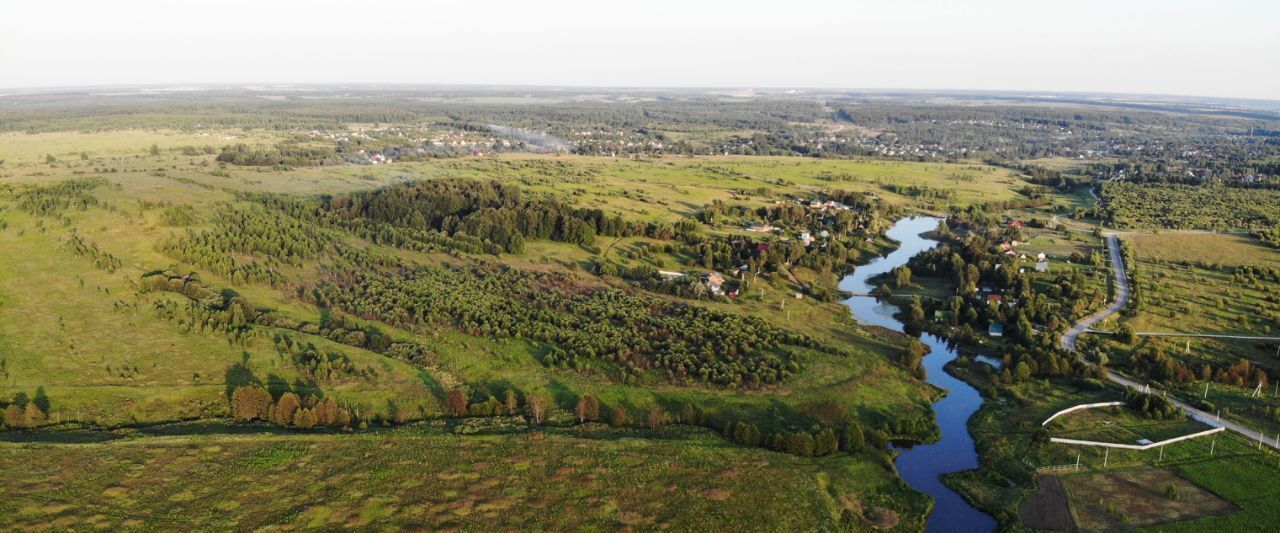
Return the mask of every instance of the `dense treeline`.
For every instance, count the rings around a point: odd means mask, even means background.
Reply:
[[[261,166],[282,167],[319,166],[339,164],[344,161],[333,148],[304,146],[292,143],[279,143],[270,148],[252,147],[242,143],[224,147],[216,158],[218,162],[241,166]]]
[[[1280,191],[1272,190],[1213,187],[1197,187],[1185,185],[1149,185],[1116,182],[1103,184],[1100,205],[1104,219],[1111,225],[1118,227],[1219,230],[1273,228],[1280,224]]]
[[[439,230],[450,236],[464,234],[498,244],[505,252],[518,253],[522,252],[525,239],[549,239],[587,246],[593,243],[597,235],[618,236],[644,235],[655,236],[661,229],[657,225],[625,222],[621,217],[595,209],[574,208],[555,199],[527,197],[519,188],[493,181],[471,180],[423,180],[374,190],[323,198],[322,207],[347,220],[360,218],[407,228]],[[690,220],[676,225],[673,232],[684,235],[694,235],[698,225]]]

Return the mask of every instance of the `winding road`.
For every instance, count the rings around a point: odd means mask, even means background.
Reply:
[[[1115,278],[1115,300],[1107,308],[1082,319],[1071,327],[1061,338],[1061,345],[1064,350],[1074,351],[1078,337],[1094,325],[1120,310],[1129,302],[1130,286],[1119,249],[1118,239],[1115,233],[1106,233],[1105,236]],[[1165,397],[1172,403],[1181,408],[1193,418],[1204,423],[1215,426],[1221,426],[1255,441],[1275,449],[1280,449],[1280,434],[1267,436],[1258,431],[1228,420],[1221,420],[1215,415],[1196,408],[1180,400]],[[1111,372],[1107,372],[1108,379],[1115,383],[1137,390],[1156,389]]]
[[[1127,275],[1119,249],[1118,239],[1115,233],[1105,233],[1105,237],[1115,277],[1115,300],[1106,308],[1082,319],[1071,327],[1061,338],[1061,347],[1068,351],[1074,351],[1078,337],[1106,318],[1122,309],[1128,303],[1130,291]]]

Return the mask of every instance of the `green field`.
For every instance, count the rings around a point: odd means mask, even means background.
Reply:
[[[272,527],[310,529],[354,528],[501,529],[659,529],[698,530],[728,527],[749,531],[863,529],[875,524],[894,524],[903,529],[918,529],[926,500],[904,488],[873,457],[847,456],[816,461],[729,444],[705,432],[673,430],[654,439],[601,431],[462,437],[427,429],[408,428],[389,432],[348,435],[311,435],[169,436],[86,444],[0,444],[0,470],[4,477],[0,524],[9,529],[62,530],[67,528],[146,529],[161,528],[230,529]]]

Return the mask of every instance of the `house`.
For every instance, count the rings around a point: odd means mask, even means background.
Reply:
[[[758,243],[756,247],[757,252],[762,252],[767,251],[769,247],[769,243]]]
[[[1047,261],[1047,255],[1042,252],[1037,254],[1037,258],[1036,256],[1037,261]]]
[[[1035,270],[1038,272],[1047,272],[1049,269],[1049,263],[1046,261],[1039,261],[1035,263]]]
[[[1023,227],[1023,223],[1021,221],[1017,220],[1013,220],[1008,223],[1009,227],[1021,229]]]
[[[1002,324],[992,323],[988,329],[988,335],[994,338],[998,338],[1003,336],[1003,331],[1004,329]]]
[[[800,236],[800,240],[802,241],[805,246],[809,246],[814,240],[814,239],[809,232],[805,231],[806,232],[801,232]]]
[[[724,280],[723,276],[716,272],[712,272],[705,275],[704,278],[711,293],[715,295],[719,295],[723,294],[723,288]]]
[[[1002,300],[1002,296],[999,294],[989,294],[986,299],[987,303],[992,303],[999,304]]]

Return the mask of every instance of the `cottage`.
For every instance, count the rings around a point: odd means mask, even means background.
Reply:
[[[1003,325],[996,323],[991,323],[988,329],[988,335],[994,338],[998,338],[1003,336]]]
[[[723,288],[724,280],[723,276],[716,272],[712,272],[705,275],[705,278],[708,288],[712,294],[717,295],[723,294]]]

